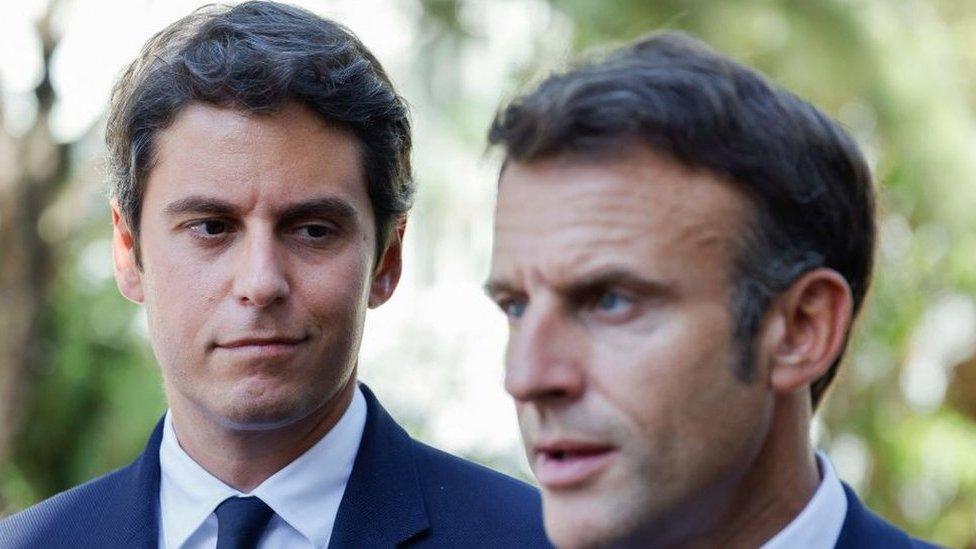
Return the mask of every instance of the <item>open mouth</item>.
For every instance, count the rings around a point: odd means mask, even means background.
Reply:
[[[596,456],[609,451],[609,447],[605,449],[566,450],[559,449],[549,450],[543,450],[542,453],[549,459],[557,461],[565,461],[575,459],[581,459],[589,457]]]
[[[612,462],[617,452],[615,447],[604,445],[561,443],[541,446],[536,448],[533,464],[533,469],[540,483],[548,489],[563,489],[577,486],[589,480],[597,475]]]

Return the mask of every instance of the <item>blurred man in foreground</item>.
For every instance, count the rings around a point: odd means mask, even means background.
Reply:
[[[542,487],[545,525],[551,540],[561,547],[640,547],[895,548],[924,546],[871,513],[836,475],[827,457],[811,449],[809,422],[835,374],[869,284],[875,239],[874,202],[869,170],[851,137],[814,107],[680,33],[653,36],[547,80],[500,111],[490,131],[490,141],[504,149],[505,161],[499,180],[492,267],[486,290],[510,319],[505,386],[515,400],[529,461]]]
[[[356,380],[357,358],[366,310],[383,304],[396,288],[401,268],[401,242],[413,191],[409,160],[411,138],[407,109],[376,59],[347,29],[300,9],[269,2],[248,2],[232,8],[215,6],[202,9],[157,33],[123,75],[113,94],[107,137],[112,171],[115,271],[119,288],[128,299],[145,305],[151,343],[160,364],[169,411],[152,434],[147,449],[134,464],[62,494],[0,523],[0,548],[99,547],[248,548],[252,547],[546,547],[537,492],[527,485],[413,441]]]

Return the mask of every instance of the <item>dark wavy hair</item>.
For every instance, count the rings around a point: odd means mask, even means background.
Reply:
[[[111,194],[134,237],[137,262],[140,215],[147,177],[154,165],[157,137],[190,102],[201,102],[257,114],[274,113],[291,101],[306,105],[326,120],[342,125],[359,139],[369,194],[376,218],[378,255],[385,246],[393,225],[410,210],[414,192],[410,161],[411,139],[408,109],[377,59],[346,27],[294,6],[269,1],[250,1],[235,6],[207,5],[166,27],[148,41],[137,58],[125,70],[113,90],[106,133]]]
[[[753,339],[771,301],[804,273],[823,266],[841,273],[852,290],[854,315],[859,311],[870,283],[876,235],[874,198],[870,171],[853,139],[836,123],[808,103],[766,81],[761,75],[715,52],[701,42],[678,32],[653,34],[620,49],[544,80],[536,89],[504,106],[497,114],[489,132],[489,143],[503,147],[507,160],[527,162],[559,154],[605,157],[626,149],[626,143],[643,143],[670,155],[689,166],[704,168],[734,181],[750,198],[755,207],[732,273],[732,312],[736,319],[735,336],[744,353],[739,377],[748,381],[753,375]],[[836,374],[841,357],[810,388],[815,409]]]

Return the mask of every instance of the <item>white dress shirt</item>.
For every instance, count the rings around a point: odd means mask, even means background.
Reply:
[[[264,549],[291,548],[324,548],[328,545],[340,503],[351,472],[363,433],[367,414],[365,398],[357,386],[350,406],[333,428],[305,453],[264,481],[248,495],[228,486],[205,470],[180,447],[173,428],[170,413],[166,414],[160,452],[160,520],[159,547],[165,549],[215,549],[217,540],[217,520],[214,510],[226,498],[236,496],[257,496],[275,512],[262,537],[259,546]]]
[[[761,549],[833,549],[837,542],[847,513],[847,499],[842,485],[826,455],[818,451],[816,455],[821,475],[821,481],[813,497],[801,512],[782,530],[775,536],[764,544]]]

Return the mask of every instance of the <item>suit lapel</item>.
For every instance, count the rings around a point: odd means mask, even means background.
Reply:
[[[368,388],[360,384],[367,403],[367,418],[361,443],[337,515],[329,545],[330,549],[376,547],[392,547],[426,530],[429,526],[419,476],[414,460],[412,439],[385,411]]]

